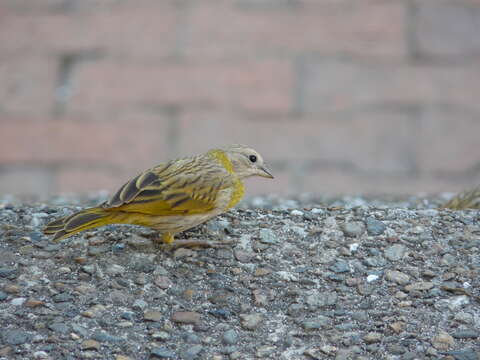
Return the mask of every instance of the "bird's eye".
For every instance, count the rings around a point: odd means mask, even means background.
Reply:
[[[255,163],[257,160],[257,156],[253,155],[251,155],[250,154],[249,159],[252,163]]]

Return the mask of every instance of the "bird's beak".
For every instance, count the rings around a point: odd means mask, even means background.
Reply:
[[[265,166],[261,166],[260,168],[259,166],[259,171],[258,175],[262,177],[273,179],[275,177],[272,174],[270,169],[269,169]]]

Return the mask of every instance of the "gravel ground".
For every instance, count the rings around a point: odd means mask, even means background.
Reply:
[[[155,232],[144,228],[128,226],[109,226],[80,234],[59,244],[53,243],[40,232],[46,222],[100,200],[99,196],[85,199],[57,198],[44,203],[22,203],[12,198],[0,199],[0,358],[11,359],[282,359],[480,359],[480,211],[455,211],[434,209],[446,198],[411,197],[406,199],[367,199],[356,197],[337,199],[316,199],[308,196],[287,200],[271,197],[250,199],[242,207],[179,236],[184,239],[231,240],[232,244],[220,248],[167,250],[152,241]]]

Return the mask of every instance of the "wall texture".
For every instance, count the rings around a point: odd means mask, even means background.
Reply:
[[[168,158],[199,152],[216,145],[234,142],[251,144],[267,157],[277,177],[275,181],[251,180],[250,193],[274,192],[285,194],[307,191],[319,193],[393,193],[454,191],[480,182],[480,0],[77,0],[0,0],[0,195],[7,193],[48,195],[55,193],[113,189],[141,170]]]

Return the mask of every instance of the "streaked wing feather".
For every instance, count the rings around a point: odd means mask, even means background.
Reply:
[[[233,180],[231,175],[218,165],[212,166],[211,161],[204,163],[195,163],[194,158],[189,161],[185,161],[179,165],[168,163],[149,170],[139,175],[121,187],[109,202],[104,207],[111,207],[124,212],[134,212],[152,215],[164,215],[195,214],[207,212],[214,208],[218,192],[227,187],[232,186]],[[201,169],[203,173],[200,174],[196,169]]]

